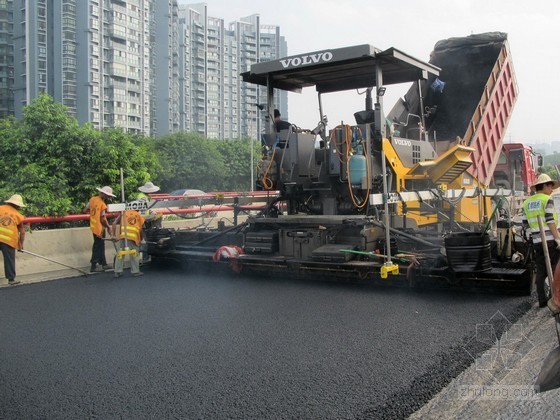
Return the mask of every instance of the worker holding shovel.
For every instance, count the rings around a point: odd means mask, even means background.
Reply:
[[[24,216],[20,213],[20,209],[26,207],[23,202],[21,195],[15,194],[3,202],[6,204],[0,206],[0,248],[3,254],[5,275],[8,280],[9,286],[21,283],[15,279],[16,275],[15,264],[15,249],[22,250],[25,237],[25,232],[23,226]]]
[[[523,216],[523,226],[531,229],[532,240],[534,245],[535,258],[537,271],[536,276],[536,285],[539,307],[546,307],[548,298],[546,294],[544,284],[547,276],[546,263],[546,257],[540,233],[538,218],[542,217],[544,221],[543,228],[551,266],[555,268],[560,256],[560,234],[558,231],[558,217],[555,209],[554,202],[550,195],[554,189],[558,187],[558,183],[550,178],[548,174],[540,174],[534,186],[535,194],[525,200],[523,204],[524,213]],[[552,279],[549,278],[549,283],[552,284]]]

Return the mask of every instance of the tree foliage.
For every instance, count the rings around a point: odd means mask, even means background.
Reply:
[[[250,139],[241,139],[243,140],[223,141],[217,142],[217,148],[224,161],[226,173],[224,177],[225,181],[224,186],[224,190],[233,191],[245,191],[251,189],[251,165],[255,168],[256,164],[256,160],[259,156],[256,144]],[[253,149],[253,161],[251,164],[251,146]]]
[[[155,140],[157,153],[161,170],[158,179],[163,190],[169,192],[173,190],[186,188],[210,191],[227,191],[246,190],[250,189],[250,148],[253,143],[248,140],[227,140],[229,141],[207,139],[197,133],[178,133],[160,137]]]
[[[97,131],[88,124],[80,126],[77,120],[67,115],[65,108],[46,95],[41,95],[24,109],[24,114],[21,120],[7,119],[0,122],[0,152],[3,158],[0,163],[0,169],[3,175],[0,184],[0,197],[8,197],[14,193],[21,193],[28,207],[26,213],[33,215],[61,215],[71,213],[79,213],[89,198],[98,192],[94,188],[109,184],[118,191],[120,180],[120,167],[126,172],[126,191],[132,193],[140,185],[157,173],[157,161],[146,139],[132,137],[118,130]]]
[[[25,107],[22,119],[7,118],[0,120],[0,172],[0,200],[4,200],[14,193],[21,193],[27,206],[25,213],[29,215],[62,215],[80,212],[91,196],[97,193],[96,188],[106,185],[112,186],[117,197],[116,201],[121,202],[120,185],[120,168],[124,171],[125,199],[129,200],[136,195],[138,186],[150,180],[161,186],[163,192],[184,188],[201,189],[207,191],[230,191],[250,189],[251,147],[255,147],[254,162],[258,156],[256,144],[248,139],[238,140],[209,140],[196,133],[181,133],[152,138],[128,134],[119,129],[95,130],[91,124],[80,125],[75,118],[68,116],[66,108],[47,95],[41,95]]]
[[[542,174],[547,174],[554,180],[560,180],[560,178],[558,170],[557,170],[555,165],[545,165],[540,168],[539,173]]]

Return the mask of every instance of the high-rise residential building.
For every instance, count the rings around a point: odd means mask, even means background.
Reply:
[[[149,134],[151,129],[151,103],[152,99],[151,86],[151,49],[152,45],[150,36],[153,0],[87,0],[88,7],[81,6],[78,13],[80,25],[81,48],[79,54],[79,87],[81,102],[78,117],[80,122],[90,121],[98,128],[119,127],[129,132]]]
[[[225,107],[224,98],[224,90],[226,83],[224,76],[224,68],[225,64],[224,47],[225,32],[223,19],[209,17],[207,21],[207,55],[206,53],[207,74],[206,81],[207,85],[206,124],[207,137],[223,139],[226,138],[232,138],[230,133],[226,133],[224,125],[225,114],[230,111]]]
[[[23,107],[31,102],[31,100],[43,93],[49,94],[57,101],[68,107],[69,114],[75,116],[77,111],[77,93],[76,0],[23,0],[13,6],[13,47],[14,67],[14,113],[17,118],[22,116]]]
[[[14,71],[13,64],[14,64],[12,35],[13,33],[13,4],[12,0],[0,0],[0,119],[12,115],[13,115],[13,87],[14,79],[13,75]]]
[[[67,107],[70,114],[76,116],[80,123],[90,122],[96,129],[119,127],[129,132],[158,135],[180,131],[198,132],[210,138],[232,139],[248,136],[255,138],[264,126],[264,117],[256,105],[266,100],[266,92],[261,88],[243,83],[239,74],[256,62],[286,56],[287,46],[278,26],[262,25],[257,14],[226,25],[223,19],[208,16],[207,5],[203,3],[179,6],[177,0],[16,0],[0,0],[0,116],[14,114],[19,118],[25,106],[42,93],[48,94]],[[276,105],[287,118],[287,96],[285,92],[278,96]]]
[[[284,37],[280,35],[280,30],[278,26],[261,24],[259,15],[252,15],[230,24],[230,35],[235,41],[237,52],[237,58],[236,65],[237,75],[248,70],[251,65],[259,62],[272,60],[287,56],[287,44]],[[266,114],[260,112],[256,106],[258,104],[266,104],[267,99],[266,88],[254,85],[243,83],[238,76],[236,91],[238,95],[237,102],[238,110],[236,123],[239,127],[240,136],[257,137],[264,131]],[[288,96],[286,91],[277,91],[275,95],[275,108],[279,109],[284,119],[289,119],[287,102]]]
[[[206,34],[207,22],[207,4],[195,4],[187,6],[179,6],[179,28],[181,49],[180,53],[179,71],[181,80],[180,84],[182,95],[180,99],[180,110],[181,130],[195,132],[206,135],[206,105],[207,101],[206,72],[206,60],[207,38]]]
[[[224,122],[224,128],[225,138],[240,138],[240,111],[239,104],[241,99],[239,90],[241,85],[240,81],[239,56],[239,52],[237,40],[231,36],[227,36],[224,41],[224,100],[223,102],[225,111]]]
[[[16,118],[21,116],[23,107],[42,93],[50,94],[55,100],[67,106],[70,114],[76,116],[80,123],[90,122],[95,128],[120,127],[130,132],[149,133],[151,120],[151,70],[150,65],[151,51],[150,32],[152,0],[22,0],[13,10],[14,84],[14,110]]]
[[[164,134],[170,132],[176,132],[180,130],[179,104],[180,93],[179,62],[179,41],[178,8],[177,1],[171,0],[158,0],[153,4],[152,25],[150,43],[152,47],[151,59],[152,63],[152,127],[151,134],[156,135]]]
[[[243,83],[239,74],[249,69],[250,65],[258,62],[278,58],[287,55],[287,45],[284,37],[280,36],[280,27],[261,24],[259,15],[253,15],[230,24],[226,30],[223,19],[208,16],[206,3],[179,5],[180,60],[181,88],[183,95],[180,99],[181,129],[189,131],[196,131],[210,138],[233,139],[247,136],[255,138],[264,126],[264,116],[255,105],[266,102],[266,90],[256,86]],[[276,105],[287,118],[287,92],[280,92]]]

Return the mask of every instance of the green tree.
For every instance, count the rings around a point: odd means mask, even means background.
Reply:
[[[3,158],[0,163],[3,176],[0,182],[0,196],[6,197],[15,192],[22,194],[28,206],[26,213],[32,215],[59,215],[80,212],[89,197],[96,193],[95,188],[104,185],[111,185],[114,189],[119,190],[120,176],[119,168],[124,168],[127,193],[132,194],[144,182],[157,176],[158,163],[152,147],[147,139],[126,134],[121,130],[98,131],[88,124],[80,126],[75,118],[68,116],[65,107],[54,102],[52,98],[42,94],[24,109],[24,115],[21,120],[5,119],[0,122],[0,152]]]
[[[545,165],[541,167],[539,172],[542,174],[547,174],[554,180],[559,180],[560,182],[560,178],[559,173],[555,165]]]
[[[97,173],[97,184],[108,184],[112,186],[120,200],[124,200],[120,195],[120,169],[123,169],[124,177],[125,201],[129,201],[135,197],[138,191],[138,187],[157,175],[158,162],[149,145],[148,140],[140,136],[132,136],[119,129],[109,129],[102,132],[100,145],[99,158],[101,161],[98,167],[92,171]]]
[[[257,159],[260,157],[260,149],[255,142],[250,139],[246,138],[240,140],[218,141],[217,148],[224,161],[227,175],[224,180],[223,190],[232,191],[246,191],[251,189],[251,164],[255,171]],[[253,147],[253,162],[251,162],[251,147]],[[256,178],[256,173],[253,174]]]
[[[160,137],[154,140],[161,170],[158,180],[163,191],[169,192],[173,190],[185,188],[206,190],[210,191],[222,189],[225,184],[226,172],[226,167],[216,145],[216,141],[208,140],[199,134],[195,133],[177,133]]]
[[[96,188],[105,185],[112,186],[117,197],[116,201],[120,201],[120,168],[124,170],[125,198],[129,200],[136,195],[138,186],[150,180],[161,186],[163,192],[183,188],[201,189],[206,191],[227,190],[250,190],[251,158],[251,147],[254,148],[252,167],[260,156],[258,144],[250,139],[234,140],[209,140],[196,133],[179,133],[153,138],[128,134],[120,129],[97,130],[90,124],[80,125],[75,118],[68,116],[65,107],[46,95],[41,95],[25,107],[22,120],[7,118],[0,121],[0,166],[3,176],[0,180],[0,199],[15,193],[21,193],[28,206],[26,213],[30,215],[61,215],[80,212],[90,197],[97,193]]]

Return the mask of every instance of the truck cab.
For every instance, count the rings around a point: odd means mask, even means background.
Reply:
[[[503,145],[494,174],[494,182],[496,187],[501,187],[505,189],[510,189],[518,193],[529,196],[531,187],[536,181],[538,174],[538,169],[542,164],[542,159],[540,155],[534,152],[532,147],[521,143],[507,143]]]

